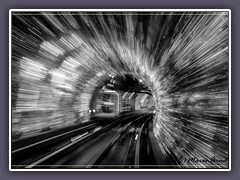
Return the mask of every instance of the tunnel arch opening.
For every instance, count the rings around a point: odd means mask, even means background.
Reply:
[[[153,97],[150,90],[144,85],[142,80],[137,79],[131,74],[127,73],[123,75],[119,75],[115,76],[110,74],[95,90],[92,96],[91,101],[89,108],[89,112],[90,112],[92,117],[96,117],[100,116],[104,117],[116,117],[121,114],[129,112],[133,112],[137,110],[139,111],[142,109],[148,109],[152,112],[155,108],[154,104]]]

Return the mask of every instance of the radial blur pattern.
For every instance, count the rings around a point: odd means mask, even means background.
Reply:
[[[157,138],[160,147],[166,157],[181,158],[213,158],[226,159],[228,155],[228,124],[228,65],[229,61],[228,50],[228,13],[224,12],[161,12],[153,13],[143,12],[139,13],[133,12],[124,13],[120,12],[83,12],[12,12],[12,60],[11,64],[12,72],[12,135],[30,136],[50,127],[54,129],[64,127],[75,123],[80,118],[82,122],[90,119],[89,106],[94,90],[110,76],[124,76],[128,74],[141,81],[152,93],[156,110],[154,121],[154,133]],[[219,163],[201,162],[191,162],[183,161],[183,165],[188,165],[196,167],[220,167]]]

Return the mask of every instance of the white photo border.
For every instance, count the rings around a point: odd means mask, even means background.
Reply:
[[[231,171],[231,10],[229,9],[10,9],[9,12],[9,171]],[[229,92],[228,106],[229,112],[228,116],[229,120],[229,128],[228,126],[229,132],[228,131],[229,138],[229,150],[228,148],[229,156],[228,169],[199,169],[200,168],[192,169],[140,169],[142,168],[136,169],[89,169],[85,168],[81,169],[13,169],[11,162],[11,141],[12,117],[11,119],[12,113],[12,99],[11,95],[12,89],[11,85],[12,81],[12,37],[12,12],[228,12],[229,26],[229,32],[228,36],[229,44],[229,58],[228,62],[229,66],[228,68],[229,72]]]

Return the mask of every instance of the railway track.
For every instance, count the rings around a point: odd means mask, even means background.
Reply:
[[[142,127],[149,123],[149,122],[152,118],[152,116],[150,115],[146,115],[135,120],[125,126],[123,131],[116,137],[111,141],[104,146],[100,152],[96,154],[86,167],[89,168],[95,167],[100,168],[133,168],[139,166],[139,162],[140,156],[139,157],[140,141],[143,128]]]
[[[14,167],[21,168],[32,168],[51,167],[63,157],[66,155],[71,154],[71,152],[80,147],[84,146],[95,139],[104,134],[111,131],[112,129],[116,130],[116,135],[118,135],[114,141],[120,140],[125,136],[130,136],[128,135],[124,135],[124,132],[127,132],[132,125],[140,119],[146,115],[133,114],[133,115],[119,118],[112,122],[108,124],[101,125],[101,123],[97,122],[90,123],[85,126],[71,130],[66,132],[60,133],[54,136],[43,139],[26,145],[22,147],[18,147],[12,150],[12,163]],[[106,142],[111,142],[108,148],[116,144],[112,140]],[[94,160],[91,160],[85,167],[89,168]]]

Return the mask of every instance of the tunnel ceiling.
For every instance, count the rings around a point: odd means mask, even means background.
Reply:
[[[137,80],[141,79],[143,84],[152,92],[156,109],[156,116],[154,122],[154,132],[165,155],[171,152],[178,157],[189,157],[192,153],[200,157],[207,157],[218,156],[224,158],[228,156],[227,150],[228,134],[228,16],[226,12],[184,12],[128,13],[103,13],[59,12],[25,13],[13,12],[12,17],[12,104],[14,122],[20,122],[20,119],[36,128],[41,124],[48,124],[57,120],[67,124],[66,119],[73,120],[80,117],[89,118],[88,108],[93,93],[97,87],[109,79],[109,75],[119,77],[130,74]],[[127,91],[131,89],[139,90],[144,87],[127,77],[126,80],[120,78],[118,89]],[[35,112],[35,119],[39,124],[35,125],[31,117],[27,117],[22,112]],[[196,140],[196,136],[202,136]]]
[[[140,79],[138,80],[131,75],[125,74],[127,75],[113,77],[106,81],[106,85],[110,83],[112,85],[107,88],[113,89],[119,91],[129,92],[133,92],[150,91],[141,81],[143,81]]]

